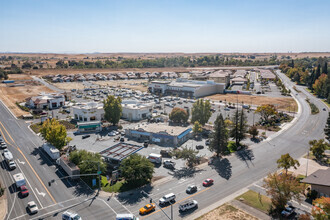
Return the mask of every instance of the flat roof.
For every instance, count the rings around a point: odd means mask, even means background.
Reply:
[[[101,156],[107,158],[115,160],[121,161],[127,157],[137,152],[143,148],[143,146],[141,146],[125,143],[119,143],[106,149],[100,152]]]
[[[326,186],[330,186],[330,168],[329,168],[325,170],[320,169],[316,171],[302,180],[301,181],[301,182],[309,184],[321,185]]]
[[[166,133],[173,136],[177,136],[189,129],[191,129],[191,127],[172,126],[164,124],[158,123],[142,123],[144,124],[140,124],[133,129],[132,130],[142,131],[152,133],[162,133],[166,134]]]

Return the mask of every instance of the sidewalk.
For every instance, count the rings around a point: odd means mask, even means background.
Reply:
[[[241,202],[236,200],[233,200],[229,203],[232,205],[241,210],[242,210],[255,217],[262,220],[266,220],[271,219],[271,217],[264,213],[256,209]]]
[[[4,220],[7,214],[7,206],[6,191],[5,194],[1,197],[0,198],[0,220]]]

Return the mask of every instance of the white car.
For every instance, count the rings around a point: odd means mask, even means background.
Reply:
[[[116,133],[112,131],[113,132],[108,133],[108,136],[115,136],[116,134]]]
[[[37,213],[38,211],[38,207],[34,201],[30,201],[29,203],[28,201],[28,206],[27,207],[30,213],[33,214]]]
[[[196,207],[198,207],[198,202],[195,200],[190,200],[186,201],[180,204],[179,209],[179,211],[186,211]]]
[[[82,218],[76,213],[69,210],[67,211],[65,211],[62,215],[62,220],[82,220]]]

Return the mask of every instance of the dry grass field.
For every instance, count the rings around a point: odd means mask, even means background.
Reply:
[[[232,103],[236,103],[238,99],[239,104],[240,103],[244,102],[242,103],[249,105],[254,105],[271,104],[276,105],[278,110],[287,111],[289,110],[292,111],[295,109],[296,112],[298,109],[297,104],[293,98],[289,97],[272,97],[260,96],[250,95],[238,94],[240,95],[232,94],[216,94],[206,97],[207,98],[211,99],[209,100],[213,100],[220,101],[218,100],[226,101],[227,103],[231,102]]]
[[[20,116],[26,114],[26,112],[17,107],[16,102],[24,102],[26,98],[40,94],[42,92],[48,93],[53,91],[46,87],[42,85],[39,85],[34,83],[30,83],[30,84],[24,86],[18,87],[8,87],[7,85],[3,84],[0,85],[0,98],[6,105],[16,116]]]
[[[145,92],[147,91],[147,86],[148,80],[143,80],[140,79],[136,80],[124,80],[106,81],[97,81],[94,83],[103,86],[114,86],[118,88],[128,88]]]
[[[9,77],[8,80],[31,80],[32,78],[30,75],[26,74],[9,74],[8,77]]]
[[[52,83],[52,85],[53,85],[60,89],[65,90],[69,90],[73,89],[80,90],[84,89],[86,87],[82,84],[84,83],[78,82],[67,82],[63,83]]]
[[[234,207],[234,206],[227,204],[225,204],[211,211],[196,219],[195,220],[240,220],[258,220],[258,218],[256,218],[241,210]]]

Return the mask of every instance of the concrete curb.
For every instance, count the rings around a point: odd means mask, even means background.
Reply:
[[[4,105],[2,106],[6,106],[5,107],[10,114],[17,120],[19,119],[12,113],[12,112],[4,103],[1,99],[0,102]]]

